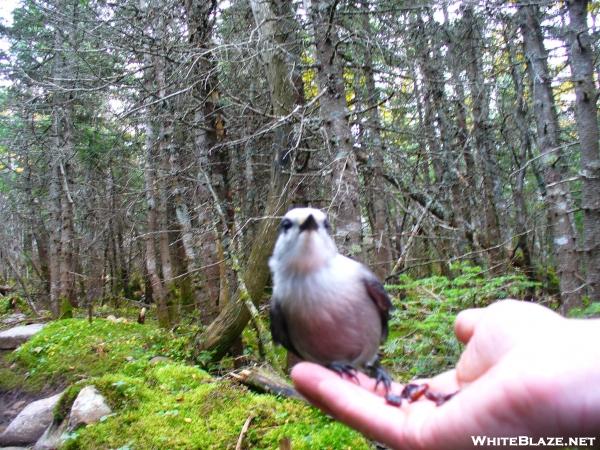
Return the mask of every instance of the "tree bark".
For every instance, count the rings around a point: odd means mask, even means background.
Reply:
[[[338,244],[349,254],[358,255],[362,252],[361,220],[359,198],[359,185],[356,158],[354,151],[354,139],[349,125],[342,65],[339,50],[340,43],[334,20],[338,2],[334,0],[310,0],[309,12],[316,49],[317,73],[317,83],[319,88],[320,114],[323,125],[322,129],[326,145],[331,158],[332,178],[332,197],[329,214],[335,231],[334,236]]]
[[[72,243],[73,239],[73,200],[70,193],[69,162],[74,149],[72,122],[72,99],[59,89],[55,89],[52,99],[52,149],[50,155],[51,178],[49,183],[50,209],[50,232],[51,236],[49,250],[51,308],[55,317],[67,317],[71,315],[71,309],[74,304],[73,255]],[[53,79],[58,80],[69,79],[68,61],[65,56],[65,43],[64,30],[55,30],[55,56],[53,70]]]
[[[532,85],[534,109],[537,128],[537,138],[543,166],[543,176],[546,189],[545,199],[548,209],[558,276],[562,301],[561,308],[563,312],[581,304],[581,284],[578,272],[578,261],[574,228],[569,213],[573,209],[568,186],[564,181],[565,175],[564,158],[559,139],[559,126],[547,61],[547,55],[539,22],[539,10],[536,5],[520,6],[518,12],[528,66],[530,81]]]
[[[514,122],[519,132],[519,139],[520,147],[519,152],[514,155],[516,165],[518,166],[515,183],[512,193],[515,209],[514,219],[515,223],[516,245],[512,257],[513,263],[521,267],[528,278],[532,280],[536,280],[528,237],[530,233],[527,226],[528,210],[524,194],[528,155],[531,153],[531,138],[528,124],[529,120],[523,81],[523,73],[519,71],[515,46],[505,29],[504,37],[511,74],[515,92],[515,103],[513,111]],[[505,138],[507,148],[513,145],[512,135]],[[520,250],[522,257],[517,257],[517,250]],[[533,160],[530,164],[536,164]]]
[[[199,204],[210,205],[212,200],[203,177],[204,173],[214,174],[216,167],[223,168],[222,163],[212,164],[221,156],[216,154],[228,150],[215,148],[225,131],[219,132],[219,124],[223,122],[218,113],[218,82],[210,42],[213,24],[212,18],[217,5],[216,0],[205,1],[201,0],[186,0],[185,4],[190,43],[194,52],[200,55],[193,73],[200,82],[194,86],[191,96],[194,128],[191,135],[194,158],[198,167],[196,175],[198,180],[198,188],[195,193],[195,201]],[[197,219],[201,233],[198,239],[198,259],[201,263],[201,267],[190,266],[191,270],[199,270],[193,276],[193,283],[196,293],[196,306],[200,313],[200,322],[204,325],[209,325],[216,317],[220,308],[229,301],[228,284],[229,271],[220,249],[222,247],[220,234],[214,227],[209,205],[198,210]],[[185,232],[188,226],[185,216],[185,203],[182,198],[181,203],[177,203],[177,214],[186,237],[186,252],[189,263],[192,254],[189,242],[190,235]],[[222,187],[224,183],[214,183]],[[218,194],[223,195],[222,188]]]
[[[485,220],[485,247],[489,256],[489,265],[492,273],[497,274],[501,273],[503,268],[504,255],[502,243],[502,239],[494,192],[494,184],[498,177],[493,152],[494,144],[491,140],[492,136],[489,120],[489,112],[490,94],[484,78],[480,46],[484,42],[478,18],[474,14],[473,6],[468,6],[464,11],[465,28],[470,31],[466,34],[467,57],[469,62],[467,66],[467,73],[471,94],[471,107],[473,122],[473,139],[479,158],[479,162],[483,191],[483,198],[481,204],[483,205]]]
[[[366,98],[363,103],[368,112],[366,118],[366,131],[364,141],[369,156],[369,160],[366,165],[359,165],[359,169],[363,174],[367,199],[366,204],[368,212],[374,246],[374,261],[371,268],[380,279],[385,279],[389,272],[392,260],[391,232],[388,228],[388,196],[384,181],[384,146],[380,131],[381,123],[378,104],[380,97],[380,92],[376,85],[373,66],[372,55],[374,49],[370,39],[372,32],[367,0],[361,0],[361,7],[363,31],[366,38],[363,49],[363,58]]]
[[[598,301],[600,297],[600,158],[597,101],[598,96],[594,82],[594,57],[587,25],[587,0],[570,0],[566,2],[569,14],[570,22],[568,30],[569,59],[576,96],[575,106],[577,127],[579,136],[581,157],[582,199],[581,204],[583,211],[583,240],[582,245],[586,270],[586,279],[587,289],[590,299]]]
[[[229,349],[244,329],[251,316],[245,302],[250,301],[257,306],[262,300],[265,286],[269,278],[268,261],[277,235],[278,217],[284,213],[289,204],[289,192],[286,187],[289,180],[289,170],[295,155],[294,141],[290,132],[288,119],[283,120],[294,110],[298,97],[291,75],[293,67],[282,54],[281,39],[285,34],[278,26],[281,22],[276,15],[276,9],[271,1],[251,1],[256,24],[262,39],[266,42],[267,48],[262,54],[265,71],[271,94],[271,104],[275,113],[281,116],[281,123],[277,124],[274,139],[274,148],[269,190],[264,215],[265,219],[261,221],[244,269],[239,268],[241,281],[231,300],[225,305],[218,316],[196,340],[195,352],[210,351],[214,360],[220,359]]]

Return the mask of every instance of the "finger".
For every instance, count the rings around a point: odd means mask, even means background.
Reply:
[[[395,448],[403,448],[408,440],[404,429],[405,413],[402,408],[387,405],[383,398],[349,381],[342,379],[336,374],[322,367],[309,363],[300,363],[293,368],[291,375],[296,387],[309,401],[330,414],[337,419],[360,431],[374,440],[388,444]]]
[[[474,332],[477,323],[481,320],[485,313],[485,309],[477,308],[475,309],[467,309],[460,312],[457,316],[455,323],[454,330],[457,337],[461,342],[466,343],[470,340]]]
[[[437,375],[431,379],[427,380],[427,382],[431,390],[437,392],[446,394],[450,394],[455,392],[459,390],[460,388],[458,381],[457,382],[456,370],[452,369]]]
[[[368,391],[383,397],[387,394],[384,384],[381,382],[377,383],[375,379],[361,372],[357,372],[354,378],[351,378],[344,375],[341,375],[322,366],[307,362],[303,362],[294,366],[294,369],[301,364],[307,364],[309,368],[306,370],[315,371],[315,375],[318,371],[326,371],[333,376],[355,384]],[[403,389],[403,385],[392,381],[391,392],[398,395]]]

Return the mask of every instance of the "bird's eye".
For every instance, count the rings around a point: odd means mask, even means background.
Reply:
[[[329,232],[331,231],[331,226],[328,220],[326,219],[325,219],[323,224],[325,229]]]
[[[282,231],[284,232],[290,229],[293,225],[292,221],[289,219],[285,218],[281,221],[280,226],[280,231]]]

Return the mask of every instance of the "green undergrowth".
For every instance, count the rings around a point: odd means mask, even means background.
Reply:
[[[27,314],[31,314],[31,310],[26,301],[16,293],[12,293],[5,296],[0,297],[0,317],[6,315],[17,312],[22,312]]]
[[[579,308],[574,308],[569,311],[569,317],[576,318],[600,318],[600,301],[592,302],[586,299],[583,306]]]
[[[454,278],[436,276],[415,280],[406,275],[402,276],[398,284],[386,286],[393,298],[395,307],[390,324],[390,335],[384,347],[384,364],[399,378],[405,381],[415,378],[432,376],[454,366],[462,349],[453,332],[454,321],[458,312],[466,308],[486,306],[497,299],[508,298],[523,298],[528,290],[538,286],[520,274],[510,274],[491,278],[486,276],[479,267],[465,264],[453,266]]]
[[[302,402],[253,392],[227,379],[216,379],[200,368],[186,363],[187,340],[148,324],[118,323],[104,319],[94,319],[91,324],[86,319],[66,319],[50,323],[32,339],[10,355],[8,363],[13,364],[11,384],[15,384],[18,375],[23,376],[29,389],[42,389],[54,386],[65,386],[66,391],[53,413],[57,422],[65,418],[80,389],[93,384],[106,398],[114,412],[98,423],[70,432],[63,449],[220,449],[235,448],[241,429],[250,416],[250,423],[244,438],[244,448],[276,449],[282,439],[288,439],[294,449],[332,448],[349,449],[372,448],[364,437]],[[169,358],[150,362],[154,356],[165,356]]]

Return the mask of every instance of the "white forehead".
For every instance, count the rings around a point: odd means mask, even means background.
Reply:
[[[326,219],[326,215],[321,211],[317,209],[313,208],[294,208],[286,213],[284,217],[289,219],[297,223],[303,223],[307,219],[309,215],[312,215],[317,222],[322,222]]]

